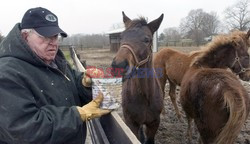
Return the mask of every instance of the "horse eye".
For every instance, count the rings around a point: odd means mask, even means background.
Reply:
[[[245,56],[242,58],[246,59],[249,59],[249,56]]]
[[[148,43],[150,42],[150,38],[146,37],[145,37],[143,41],[143,42]]]

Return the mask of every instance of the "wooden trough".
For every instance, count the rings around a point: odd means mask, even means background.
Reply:
[[[104,116],[103,116],[99,119],[94,119],[89,122],[90,124],[90,133],[92,133],[92,137],[91,139],[93,144],[140,144],[140,143],[135,136],[123,121],[117,113],[117,112],[114,111],[109,114]]]

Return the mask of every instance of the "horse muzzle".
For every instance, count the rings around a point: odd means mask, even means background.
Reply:
[[[111,71],[112,76],[124,76],[127,71],[127,69],[128,65],[129,65],[127,60],[124,60],[118,63],[114,58],[111,65],[112,69],[112,73]]]
[[[243,73],[238,74],[240,79],[244,81],[249,81],[250,79],[250,71],[249,70]]]

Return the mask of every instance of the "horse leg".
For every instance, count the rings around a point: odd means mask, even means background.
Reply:
[[[172,103],[174,106],[174,108],[176,112],[177,116],[179,120],[183,121],[182,118],[182,116],[178,108],[176,100],[176,84],[172,82],[169,80],[169,82],[170,88],[169,93]]]
[[[165,95],[165,91],[166,81],[167,83],[166,78],[164,71],[162,76],[163,77],[161,77],[158,79],[160,83],[160,85],[163,95],[163,99],[162,99],[164,102]],[[161,113],[165,115],[166,112],[164,108],[163,108]]]
[[[143,131],[143,126],[137,123],[129,118],[125,117],[123,118],[125,118],[125,122],[126,124],[137,138],[142,144],[145,140],[144,134]]]
[[[128,126],[130,129],[141,143],[144,143],[145,141],[145,137],[143,131],[143,126],[139,127],[141,126],[138,124],[131,124],[133,125],[128,125]]]
[[[139,129],[139,134],[138,132],[139,136],[139,140],[141,143],[145,142],[145,138],[143,126],[142,124],[141,127]]]
[[[154,141],[155,135],[158,129],[160,122],[160,116],[158,119],[149,124],[146,124],[146,140],[145,144],[154,144]]]
[[[188,124],[187,135],[188,143],[191,143],[192,133],[192,128],[191,130],[192,126],[192,118],[187,115]]]
[[[201,137],[200,135],[199,140],[199,144],[203,144]]]
[[[165,89],[166,83],[166,79],[163,73],[163,76],[160,78],[159,79],[160,84],[162,92],[163,92],[163,98],[165,98]]]

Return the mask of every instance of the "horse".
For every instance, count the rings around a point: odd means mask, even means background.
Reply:
[[[152,58],[152,46],[153,36],[154,32],[158,29],[163,19],[163,14],[158,18],[148,23],[144,17],[140,17],[137,19],[132,20],[128,17],[122,12],[123,17],[123,21],[125,25],[125,30],[121,34],[120,47],[115,56],[111,64],[113,69],[120,68],[124,69],[123,75],[122,94],[122,106],[125,122],[138,139],[142,142],[148,143],[154,143],[155,135],[159,126],[160,122],[160,115],[162,111],[163,107],[163,95],[158,78],[160,74],[158,75],[156,71],[153,67]],[[143,133],[143,126],[147,127],[145,133],[146,135],[146,139]]]
[[[185,53],[169,48],[164,48],[154,54],[153,64],[154,62],[154,67],[157,69],[162,69],[162,75],[159,79],[161,87],[165,97],[165,93],[164,91],[167,80],[168,80],[169,84],[169,95],[174,106],[178,119],[181,119],[182,117],[177,105],[176,100],[176,85],[180,86],[182,80],[185,73],[189,67],[191,60],[202,52],[198,50],[190,52],[191,53]]]
[[[183,110],[185,111],[188,122],[188,127],[187,134],[189,142],[191,141],[191,123],[193,119],[200,134],[200,142],[206,144],[210,143],[223,144],[231,144],[234,142],[247,118],[249,113],[249,105],[250,101],[247,92],[240,82],[239,78],[234,73],[238,74],[242,79],[249,69],[249,59],[248,48],[250,44],[249,38],[250,34],[250,30],[247,32],[236,31],[226,35],[217,36],[215,40],[202,48],[202,54],[198,56],[191,62],[190,67],[186,72],[181,83],[180,100]],[[227,70],[228,67],[231,71]]]

